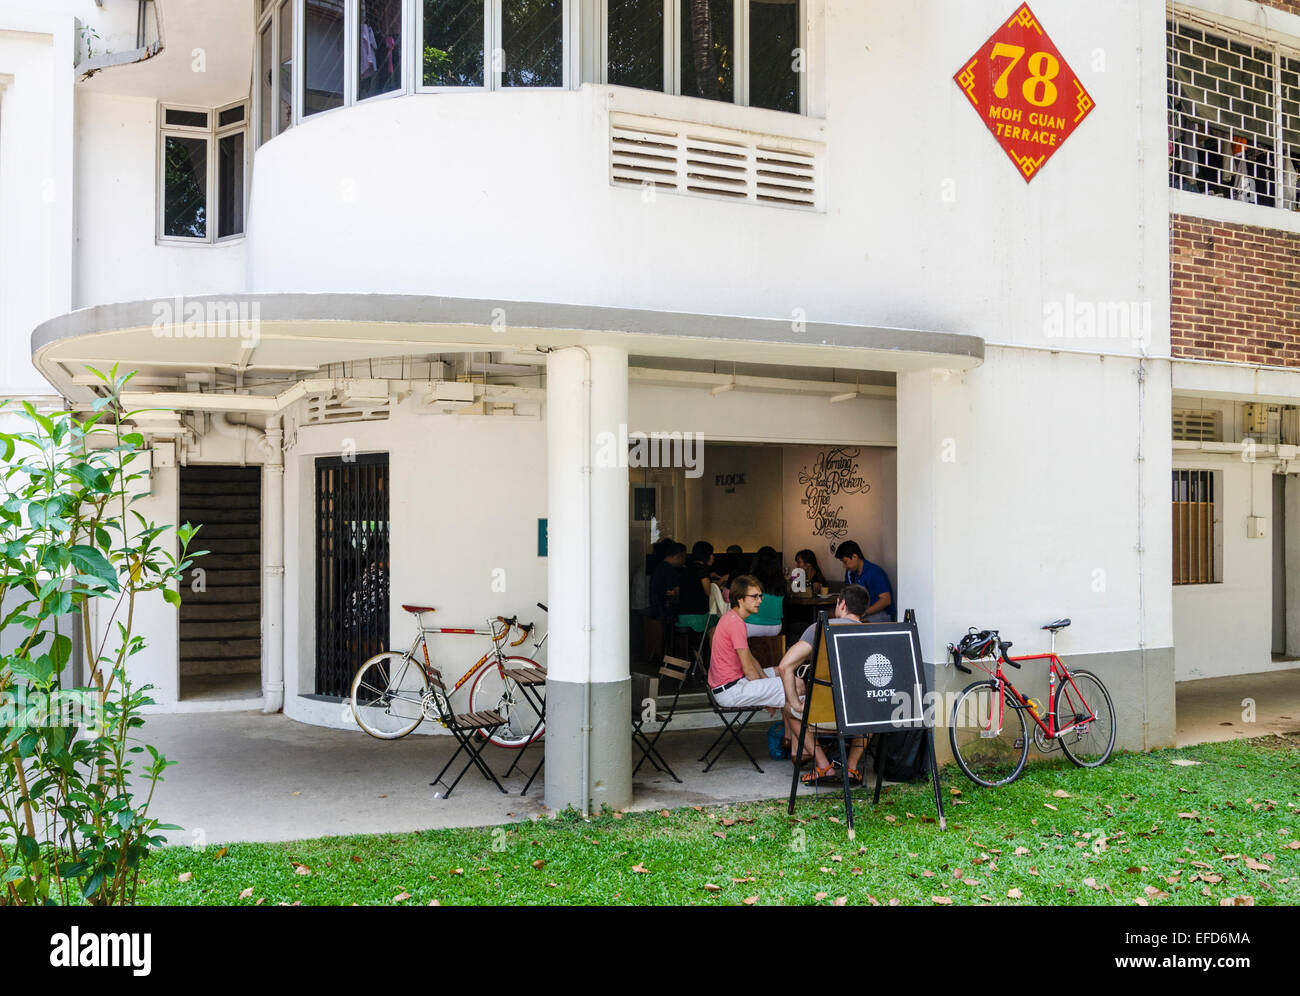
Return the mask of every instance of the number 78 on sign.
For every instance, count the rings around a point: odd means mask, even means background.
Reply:
[[[1026,3],[1021,5],[1014,15],[993,34],[953,77],[981,118],[1027,182],[1031,181],[1095,106],[1094,101]]]

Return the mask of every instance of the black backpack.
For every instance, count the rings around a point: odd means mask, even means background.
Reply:
[[[883,765],[884,777],[891,782],[909,782],[924,778],[929,774],[925,746],[925,729],[912,729],[885,734],[886,738]]]

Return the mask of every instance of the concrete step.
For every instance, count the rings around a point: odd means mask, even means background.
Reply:
[[[193,600],[184,600],[180,608],[180,620],[183,625],[189,622],[220,621],[238,622],[260,619],[260,604],[256,601],[233,603],[211,603]]]
[[[205,641],[209,640],[224,641],[260,637],[261,629],[260,619],[244,620],[201,620],[193,621],[182,619],[179,628],[180,641],[183,650],[196,641]]]
[[[232,603],[260,603],[260,587],[255,584],[231,584],[227,585],[213,584],[210,579],[205,592],[194,592],[187,588],[181,589],[182,607],[188,600],[201,604]],[[229,572],[233,573],[246,573],[251,575],[250,580],[256,580],[259,572]]]
[[[260,527],[256,520],[247,523],[231,522],[223,518],[221,521],[210,521],[203,524],[198,536],[208,550],[224,550],[227,544],[216,541],[228,539],[256,539],[260,534]]]
[[[182,640],[181,645],[181,657],[182,661],[205,660],[226,660],[240,658],[256,657],[260,659],[261,647],[259,638],[251,639],[210,639]]]
[[[260,673],[261,667],[260,659],[256,657],[244,657],[242,658],[214,659],[200,659],[183,660],[180,670],[182,676],[209,674],[219,675],[224,674]]]

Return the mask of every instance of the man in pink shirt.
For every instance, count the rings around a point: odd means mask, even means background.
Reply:
[[[713,636],[708,681],[718,705],[727,708],[766,708],[773,710],[786,708],[787,698],[783,684],[774,668],[761,668],[748,647],[745,620],[758,610],[763,596],[762,586],[753,576],[741,575],[732,580],[730,591],[731,610],[720,619]]]

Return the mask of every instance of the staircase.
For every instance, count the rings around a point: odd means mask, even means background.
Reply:
[[[187,678],[192,689],[211,690],[217,677],[227,677],[232,685],[246,690],[261,668],[260,508],[261,504],[261,476],[259,467],[198,466],[180,468],[179,521],[202,526],[190,548],[209,551],[188,570],[180,590],[180,665],[181,697],[186,698]],[[203,579],[202,590],[194,591],[195,577]]]

